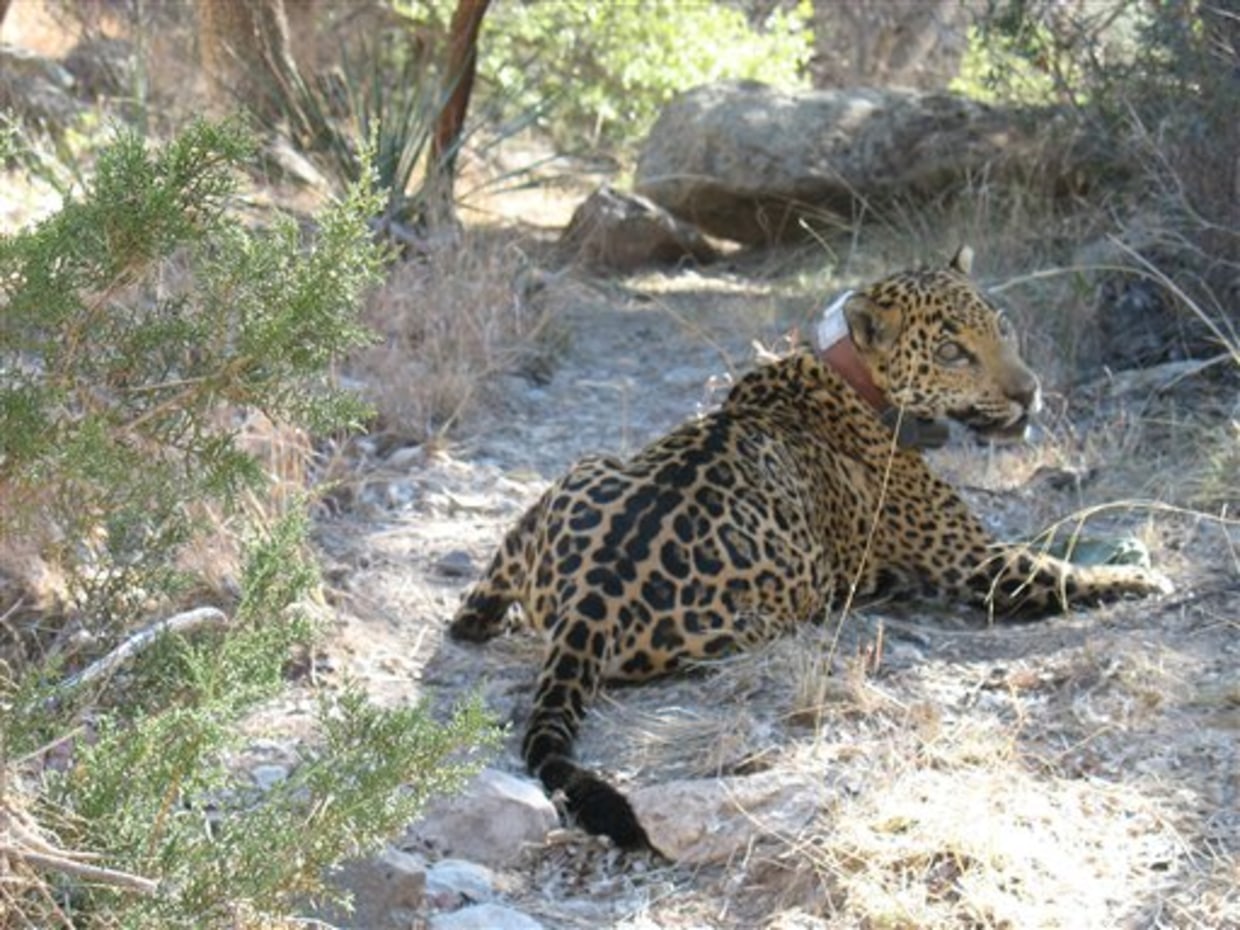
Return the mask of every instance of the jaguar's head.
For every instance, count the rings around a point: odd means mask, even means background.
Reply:
[[[855,293],[842,308],[853,344],[890,404],[916,416],[955,419],[986,439],[1009,440],[1021,438],[1041,405],[1039,380],[1020,357],[1013,327],[969,278],[973,252],[966,246],[961,248],[945,268],[899,272]]]

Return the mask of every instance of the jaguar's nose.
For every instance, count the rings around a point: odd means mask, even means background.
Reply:
[[[1008,398],[1019,405],[1030,414],[1035,414],[1041,410],[1041,394],[1039,378],[1027,369],[1016,373],[1005,387],[1005,393]]]

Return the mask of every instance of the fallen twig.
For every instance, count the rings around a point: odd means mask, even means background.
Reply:
[[[93,865],[75,860],[62,855],[51,855],[15,848],[4,848],[5,853],[40,871],[56,871],[84,880],[127,889],[149,896],[154,896],[158,890],[158,883],[150,879],[129,873]]]
[[[226,625],[229,619],[221,610],[211,607],[201,607],[155,622],[134,634],[109,653],[77,673],[67,678],[58,686],[57,693],[51,700],[59,700],[66,693],[111,674],[119,667],[152,644],[162,635],[168,633],[186,633],[200,628]]]
[[[159,883],[141,876],[92,864],[83,859],[96,858],[96,854],[64,850],[49,842],[27,814],[19,808],[0,805],[0,860],[6,861],[11,872],[15,863],[23,864],[37,871],[55,871],[86,880],[135,891],[145,895],[156,895]]]

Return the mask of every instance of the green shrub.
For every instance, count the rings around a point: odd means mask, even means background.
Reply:
[[[366,413],[355,397],[332,387],[329,367],[341,354],[372,339],[357,319],[362,291],[379,276],[380,258],[366,227],[382,195],[356,185],[343,201],[323,211],[310,234],[285,217],[260,228],[244,225],[230,208],[251,143],[235,125],[196,123],[160,150],[128,132],[102,151],[93,182],[44,223],[0,241],[0,546],[23,540],[66,577],[65,602],[53,610],[9,621],[0,640],[0,823],[25,811],[56,827],[56,843],[99,854],[98,865],[159,882],[155,895],[48,864],[27,841],[3,840],[7,866],[27,881],[4,896],[27,926],[49,925],[72,913],[74,927],[229,927],[290,911],[295,899],[321,895],[324,868],[398,830],[430,794],[453,786],[473,768],[471,750],[489,737],[476,705],[437,725],[420,709],[376,710],[352,688],[320,707],[319,733],[285,783],[260,796],[225,764],[238,718],[281,688],[291,651],[309,642],[315,629],[308,606],[318,578],[306,544],[307,520],[299,494],[269,499],[272,479],[242,439],[242,425],[260,411],[275,428],[346,429]],[[135,628],[184,604],[187,592],[205,588],[189,551],[206,531],[244,539],[236,596],[209,595],[232,615],[207,629],[158,637],[104,679],[67,677],[63,646],[75,628],[71,661],[78,666],[132,640]],[[49,746],[56,764],[39,765]]]
[[[355,318],[360,290],[377,276],[378,262],[363,223],[372,199],[356,195],[323,213],[313,246],[306,248],[292,219],[280,219],[259,235],[224,212],[235,185],[234,168],[250,149],[236,127],[199,123],[161,151],[152,153],[139,136],[125,132],[101,155],[92,188],[34,229],[0,240],[0,366],[0,477],[18,506],[5,509],[3,530],[14,533],[52,524],[60,541],[60,559],[69,569],[75,611],[104,626],[183,586],[176,556],[197,529],[192,506],[206,499],[233,506],[243,490],[261,488],[264,478],[256,460],[239,446],[235,410],[260,410],[273,420],[325,431],[357,422],[364,410],[352,395],[331,389],[325,379],[329,360],[370,338]]]

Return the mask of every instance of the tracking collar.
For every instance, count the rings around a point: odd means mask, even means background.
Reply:
[[[844,312],[845,305],[855,292],[848,289],[826,307],[815,331],[816,352],[820,360],[833,370],[879,413],[882,420],[890,428],[898,431],[898,444],[903,447],[934,448],[944,445],[949,435],[946,423],[906,414],[902,418],[897,409],[889,405],[886,397],[873,380],[868,367],[853,343]]]

